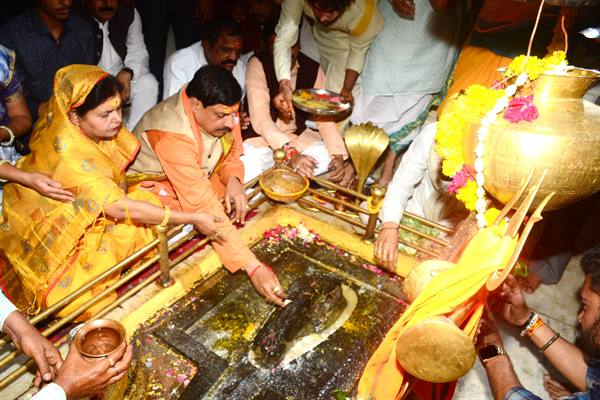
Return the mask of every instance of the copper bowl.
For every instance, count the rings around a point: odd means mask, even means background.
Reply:
[[[125,329],[122,324],[114,320],[108,319],[99,319],[83,324],[76,332],[73,339],[73,343],[78,351],[85,357],[97,359],[106,357],[113,353],[125,340]]]

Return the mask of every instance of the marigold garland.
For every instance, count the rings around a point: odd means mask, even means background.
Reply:
[[[483,141],[487,134],[487,130],[497,114],[502,113],[508,105],[511,98],[515,96],[516,92],[527,80],[532,81],[538,78],[544,73],[561,74],[565,72],[568,67],[564,51],[556,51],[542,59],[535,57],[522,55],[515,58],[503,74],[507,81],[512,83],[505,88],[501,87],[495,89],[476,84],[470,86],[453,101],[448,104],[437,125],[436,140],[436,150],[442,161],[442,173],[446,176],[454,178],[456,174],[464,174],[465,160],[463,152],[463,144],[465,135],[469,133],[474,124],[480,125],[477,135],[476,159],[475,168],[477,174],[469,179],[457,179],[456,181],[464,182],[464,186],[452,189],[456,192],[456,198],[465,204],[466,208],[471,211],[477,210],[477,218],[479,226],[483,227],[492,223],[495,211],[490,213],[491,209],[486,211],[483,172],[483,156],[484,146]]]

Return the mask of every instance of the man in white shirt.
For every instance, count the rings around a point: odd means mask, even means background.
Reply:
[[[405,211],[438,223],[448,226],[453,226],[465,216],[463,205],[446,192],[450,182],[444,179],[441,173],[441,163],[435,149],[436,123],[431,123],[424,126],[419,134],[402,157],[401,161],[388,186],[380,214],[381,224],[381,232],[376,241],[374,248],[374,256],[384,267],[395,268],[398,248],[398,226]]]
[[[280,91],[288,104],[288,109],[292,109],[291,98],[292,90],[290,80],[292,66],[290,50],[297,40],[303,15],[312,21],[312,31],[319,50],[320,62],[327,78],[327,89],[340,93],[345,97],[353,101],[353,95],[357,90],[357,80],[361,71],[369,47],[383,26],[383,19],[374,0],[285,0],[282,5],[281,15],[276,30],[277,35],[274,48],[275,71],[280,84]]]
[[[94,362],[86,361],[76,349],[72,346],[64,362],[55,346],[47,339],[41,335],[4,295],[0,290],[0,330],[9,335],[16,347],[34,359],[39,369],[39,375],[36,379],[36,386],[43,382],[52,382],[44,386],[32,399],[37,400],[59,400],[74,399],[89,396],[102,390],[107,386],[116,382],[126,375],[132,357],[132,347],[124,343],[116,350],[111,359],[107,358]]]
[[[131,104],[123,110],[123,118],[128,129],[132,130],[141,118],[158,101],[158,83],[155,77],[149,72],[149,55],[144,40],[140,16],[135,8],[126,2],[120,2],[120,0],[85,0],[93,25],[96,30],[96,41],[94,51],[94,60],[100,68],[115,76],[123,86],[122,96],[126,104]]]
[[[165,63],[163,80],[164,84],[163,99],[167,98],[178,92],[185,84],[189,82],[200,67],[207,65],[220,65],[230,70],[244,91],[245,85],[246,62],[247,56],[240,58],[243,41],[243,36],[241,28],[234,20],[228,17],[218,17],[207,22],[203,29],[203,40],[173,53]]]

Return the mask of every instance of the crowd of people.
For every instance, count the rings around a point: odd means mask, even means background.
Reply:
[[[377,183],[389,186],[381,214],[381,232],[374,246],[374,257],[384,266],[396,265],[399,224],[405,210],[437,222],[454,226],[462,215],[439,172],[441,163],[435,151],[436,122],[424,124],[433,109],[443,113],[444,99],[474,83],[490,85],[498,78],[497,71],[525,49],[539,4],[505,0],[476,2],[437,0],[229,0],[223,3],[212,0],[36,0],[8,8],[0,29],[0,178],[9,182],[3,186],[0,227],[1,269],[0,284],[9,299],[2,297],[0,325],[26,354],[34,358],[40,370],[39,381],[50,382],[35,398],[57,391],[71,398],[97,391],[123,377],[131,358],[131,348],[123,346],[112,360],[100,363],[82,375],[81,357],[71,350],[64,362],[51,344],[38,333],[14,307],[33,313],[51,306],[152,239],[151,225],[191,224],[208,237],[227,271],[243,270],[261,296],[281,307],[286,297],[275,273],[256,258],[240,237],[235,224],[244,224],[247,208],[244,185],[273,165],[272,150],[283,148],[288,166],[304,176],[322,175],[343,186],[353,185],[356,175],[343,140],[345,126],[372,121],[390,136],[390,145]],[[353,113],[342,118],[317,118],[292,107],[292,91],[303,88],[326,88],[354,102]],[[542,17],[532,54],[544,56],[554,44],[560,8],[550,6]],[[59,316],[71,312],[120,279],[116,272],[61,310]],[[508,320],[516,324],[529,323],[527,306],[513,292]],[[587,364],[582,353],[577,353],[578,368],[572,381],[579,389],[594,389],[584,381]],[[552,337],[553,351],[576,351],[542,329],[537,345]],[[596,297],[594,272],[588,270],[583,292]],[[84,320],[113,300],[116,293],[99,301],[80,318]],[[543,281],[544,271],[534,270],[534,278],[521,285],[532,290]],[[496,374],[488,367],[496,398],[504,398],[506,381],[496,390]],[[558,279],[568,260],[569,249],[560,252]],[[168,31],[174,36],[175,51],[167,56]],[[598,58],[582,57],[587,67],[597,66]],[[588,318],[581,318],[584,330],[598,321]],[[145,177],[128,186],[127,176]],[[489,346],[493,332],[480,340]],[[510,371],[510,361],[500,366]]]

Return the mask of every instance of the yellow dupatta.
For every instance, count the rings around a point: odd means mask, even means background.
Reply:
[[[53,96],[49,101],[46,114],[41,116],[37,122],[30,142],[31,154],[20,159],[17,167],[30,172],[41,172],[60,182],[63,188],[72,192],[75,196],[74,203],[63,203],[42,196],[34,190],[15,184],[9,184],[4,188],[3,214],[0,224],[0,247],[11,265],[3,265],[2,277],[5,286],[21,288],[10,292],[20,306],[40,305],[39,296],[47,291],[53,277],[65,267],[85,233],[103,214],[104,206],[125,197],[125,193],[119,186],[124,170],[139,150],[139,144],[136,138],[123,127],[114,138],[96,143],[88,138],[69,120],[68,112],[82,104],[96,83],[109,75],[96,66],[82,65],[70,65],[59,70],[55,75]]]

